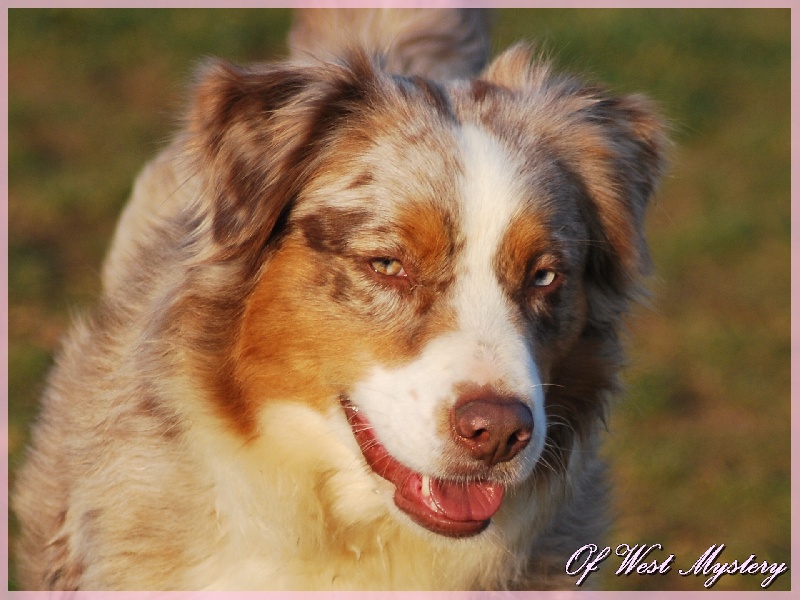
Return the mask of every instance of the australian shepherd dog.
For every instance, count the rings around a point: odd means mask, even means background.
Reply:
[[[309,11],[299,13],[290,36],[291,58],[244,68],[215,60],[200,67],[181,132],[144,170],[122,217],[104,268],[102,299],[68,334],[50,378],[26,463],[18,474],[12,503],[21,524],[17,555],[20,586],[31,589],[534,589],[574,586],[564,567],[572,551],[599,538],[605,525],[603,465],[596,454],[609,399],[618,389],[622,320],[649,267],[642,220],[664,163],[665,131],[649,102],[554,72],[526,46],[514,46],[489,63],[486,19],[482,10]]]

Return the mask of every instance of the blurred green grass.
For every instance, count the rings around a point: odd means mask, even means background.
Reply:
[[[595,9],[498,10],[495,32],[497,50],[521,38],[535,41],[561,67],[608,83],[619,92],[645,92],[657,101],[673,124],[676,152],[648,224],[656,270],[651,308],[638,309],[631,325],[627,396],[616,405],[606,452],[612,459],[617,521],[608,543],[660,543],[677,557],[676,568],[687,568],[711,544],[726,543],[725,557],[790,562],[790,18],[789,9]],[[198,60],[211,54],[242,63],[283,55],[290,13],[284,10],[9,9],[9,460],[12,482],[53,354],[71,316],[96,300],[102,256],[138,168],[169,139],[184,99],[185,86]],[[614,577],[613,564],[592,576],[598,588],[702,590],[702,578],[669,575]],[[726,576],[714,590],[759,589],[760,577]],[[791,572],[779,578],[771,589],[789,589]]]

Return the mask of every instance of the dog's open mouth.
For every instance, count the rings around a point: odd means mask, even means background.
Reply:
[[[505,491],[502,485],[482,481],[465,483],[449,481],[420,474],[397,461],[377,439],[371,425],[347,399],[343,398],[342,404],[355,437],[368,464],[377,474],[395,485],[396,489],[394,499],[396,505],[418,524],[436,533],[452,537],[465,537],[478,534],[488,526],[493,515],[499,510]]]

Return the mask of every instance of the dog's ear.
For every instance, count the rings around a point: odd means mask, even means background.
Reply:
[[[604,285],[625,293],[635,293],[640,276],[649,272],[650,261],[644,236],[644,215],[665,165],[668,143],[664,124],[649,100],[639,96],[615,96],[600,86],[590,85],[568,75],[554,75],[546,61],[531,61],[531,51],[526,45],[519,45],[502,54],[484,73],[486,80],[526,95],[530,109],[529,124],[537,139],[550,148],[559,164],[571,174],[586,196],[585,211],[590,228],[591,248],[587,267],[589,277]]]
[[[276,235],[334,130],[367,101],[376,73],[369,58],[362,54],[354,54],[346,64],[314,67],[282,63],[245,69],[220,61],[211,62],[202,68],[194,93],[194,99],[186,122],[187,142],[196,162],[195,167],[205,184],[206,210],[214,240],[228,257],[264,248],[272,237]]]
[[[599,225],[593,236],[598,238],[600,252],[593,254],[594,262],[589,264],[590,274],[602,280],[610,277],[610,282],[627,286],[651,270],[650,259],[645,238],[645,213],[665,167],[668,143],[663,123],[648,100],[640,96],[614,96],[598,88],[586,87],[579,93],[591,103],[580,114],[586,134],[577,133],[572,145],[562,152],[569,155],[569,163],[579,177],[591,201],[589,208]]]

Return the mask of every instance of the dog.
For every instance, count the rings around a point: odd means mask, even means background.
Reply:
[[[74,324],[59,353],[12,499],[22,529],[16,555],[21,585],[27,589],[401,589],[546,589],[575,587],[564,566],[576,548],[600,538],[606,525],[604,464],[598,456],[609,401],[619,390],[624,318],[650,268],[642,221],[665,164],[666,128],[650,102],[560,74],[526,45],[515,45],[490,62],[487,13],[474,10],[301,11],[290,34],[290,59],[245,68],[214,60],[201,67],[181,132],[141,173],[115,234],[103,271],[103,294],[96,309]]]

